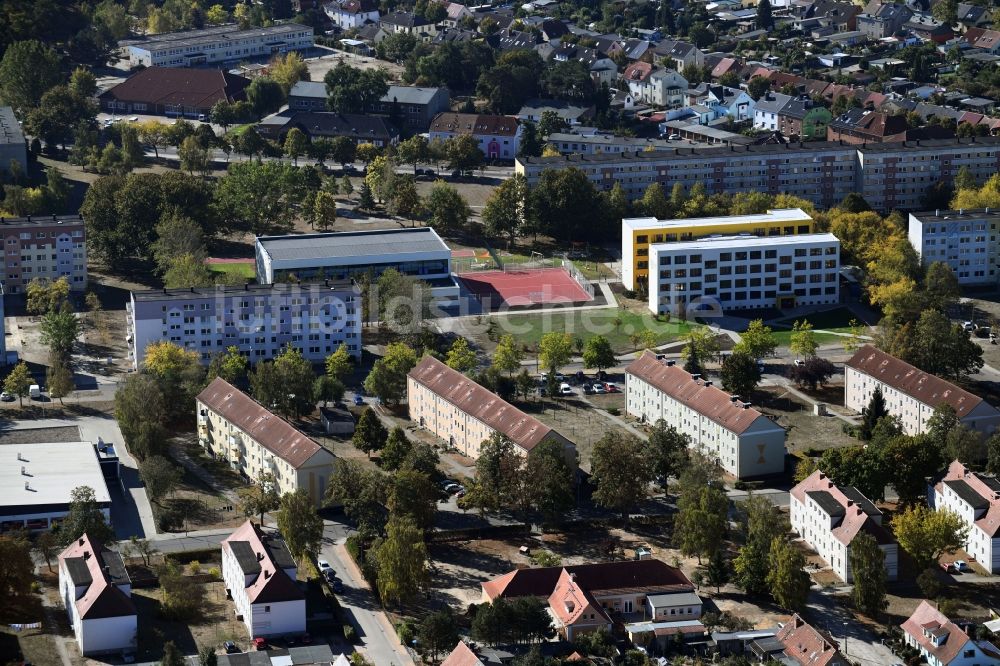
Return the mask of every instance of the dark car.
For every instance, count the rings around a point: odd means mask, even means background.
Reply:
[[[363,397],[361,395],[355,394],[353,401],[356,406],[361,406],[365,404],[364,401]]]
[[[339,594],[343,593],[344,589],[344,585],[342,581],[338,579],[334,579],[331,583],[331,587],[335,593]]]
[[[241,653],[239,649],[233,641],[227,641],[224,643],[224,647],[226,654],[236,654]]]

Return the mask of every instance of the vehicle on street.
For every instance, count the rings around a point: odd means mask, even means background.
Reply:
[[[255,637],[252,641],[253,646],[255,650],[262,650],[268,647],[267,643],[265,638],[261,637]]]
[[[547,383],[548,379],[548,372],[542,372],[539,376],[540,383]],[[566,382],[566,377],[560,373],[556,373],[555,376],[556,381],[562,382]]]
[[[805,365],[805,361],[802,359],[795,359],[794,361],[794,365],[796,366],[800,366],[800,367]]]
[[[0,401],[7,402],[11,402],[15,400],[15,397],[11,394],[5,391],[0,394]]]
[[[31,399],[39,399],[41,396],[41,390],[40,386],[36,384],[32,384],[29,388],[29,395]]]
[[[318,559],[318,567],[321,573],[331,569],[329,562],[323,559]]]
[[[966,571],[968,567],[967,563],[963,560],[956,560],[953,564],[954,568],[957,572],[961,572]]]
[[[970,321],[965,321],[963,324],[963,329],[968,332],[974,332],[977,328],[974,322]]]
[[[334,593],[338,594],[342,594],[345,588],[342,581],[335,578],[330,583]]]
[[[224,647],[226,654],[236,654],[241,653],[239,649],[233,641],[227,641],[224,643]]]
[[[364,401],[363,397],[361,395],[355,394],[353,400],[354,404],[357,406],[361,406],[365,404]]]

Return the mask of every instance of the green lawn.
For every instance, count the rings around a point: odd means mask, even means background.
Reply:
[[[849,338],[822,332],[814,332],[814,337],[818,345],[842,343]],[[790,347],[791,330],[773,330],[773,336],[781,347]],[[850,333],[850,330],[840,331],[836,329],[824,329],[839,332]]]
[[[605,278],[613,279],[617,277],[614,271],[603,263],[597,261],[581,260],[572,260],[575,266],[588,280],[599,280]]]
[[[215,272],[235,274],[243,277],[252,279],[256,277],[255,266],[251,263],[220,263],[218,264],[208,264],[207,266],[210,271]]]
[[[805,319],[809,321],[815,330],[824,330],[851,333],[850,322],[859,318],[846,308],[838,308],[831,310],[817,313],[803,317],[777,320],[767,323],[777,327],[786,326],[791,327],[794,323],[796,319]],[[859,323],[864,325],[859,319]]]
[[[698,325],[678,320],[658,321],[650,314],[642,315],[611,307],[599,309],[576,311],[569,313],[534,313],[493,315],[500,325],[500,333],[512,333],[521,344],[535,345],[545,333],[554,331],[567,332],[586,340],[595,335],[604,335],[617,352],[634,351],[634,346],[629,339],[630,335],[646,329],[653,330],[657,337],[657,344],[664,344],[685,335],[692,327]],[[620,319],[620,326],[615,326],[615,319]]]
[[[241,125],[235,126],[228,131],[227,135],[232,137],[239,136],[249,128],[254,126],[254,122]]]

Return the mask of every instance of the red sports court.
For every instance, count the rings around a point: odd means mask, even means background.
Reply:
[[[504,305],[508,307],[527,307],[543,304],[577,304],[591,302],[593,298],[569,273],[565,268],[540,268],[542,269],[500,271],[496,270],[461,274],[459,278],[468,290],[478,298],[487,309],[494,309]]]

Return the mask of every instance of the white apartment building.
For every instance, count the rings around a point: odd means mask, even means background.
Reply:
[[[222,573],[227,592],[234,602],[237,620],[244,623],[251,638],[301,634],[306,632],[305,595],[296,582],[297,569],[296,564],[284,541],[277,532],[264,530],[248,520],[221,543],[222,559]]]
[[[650,425],[661,419],[692,439],[690,446],[713,459],[727,472],[740,479],[779,474],[785,469],[785,430],[745,402],[695,375],[689,374],[671,360],[660,361],[653,353],[646,351],[625,369],[626,412]]]
[[[58,557],[60,594],[82,655],[86,656],[117,653],[134,654],[137,647],[137,610],[131,598],[131,582],[120,553],[108,549],[85,533],[69,545]]]
[[[997,666],[1000,662],[1000,650],[988,641],[975,641],[961,628],[944,615],[930,602],[923,600],[911,616],[901,625],[906,643],[919,651],[924,660],[931,666]]]
[[[195,30],[149,35],[141,38],[121,41],[119,45],[126,50],[131,67],[152,66],[188,67],[212,63],[233,62],[311,48],[314,44],[314,32],[310,26],[294,23],[286,23],[240,30],[235,23]]]
[[[850,548],[855,537],[863,532],[874,537],[885,556],[885,565],[888,581],[896,580],[898,573],[898,545],[883,525],[883,515],[871,501],[855,488],[836,486],[822,471],[818,470],[792,488],[790,495],[790,520],[792,529],[831,566],[835,574],[847,584],[853,581],[850,559]]]
[[[318,508],[323,505],[327,484],[334,470],[335,456],[296,428],[221,378],[217,378],[196,397],[197,418],[199,441],[208,454],[225,461],[248,480],[254,481],[261,472],[273,473],[279,494],[305,489]]]
[[[651,312],[681,314],[686,311],[773,308],[785,309],[808,305],[827,305],[839,303],[840,241],[830,233],[775,237],[763,237],[748,235],[712,237],[694,241],[649,245],[648,303]]]
[[[4,293],[13,294],[25,293],[28,285],[33,279],[54,280],[65,277],[73,291],[83,291],[87,285],[87,262],[84,219],[79,214],[62,216],[32,216],[17,218],[0,218],[0,236],[3,240],[4,259],[0,264],[0,279],[3,283]]]
[[[936,407],[947,404],[953,408],[961,424],[986,436],[993,433],[1000,425],[1000,411],[981,398],[945,380],[925,372],[870,345],[864,345],[845,364],[845,406],[859,413],[868,405],[876,386],[881,389],[888,413],[899,418],[904,432],[910,435],[923,433]]]
[[[448,442],[448,446],[473,459],[478,458],[480,447],[495,431],[509,438],[524,455],[542,441],[550,439],[558,441],[563,445],[567,460],[573,470],[577,468],[577,456],[574,444],[552,428],[518,409],[492,392],[431,356],[425,356],[409,373],[407,379],[407,400],[410,419],[440,438]]]
[[[948,510],[960,516],[969,529],[964,550],[991,573],[1000,573],[1000,479],[971,471],[957,460],[951,463],[946,473],[928,495],[928,505],[937,510]]]
[[[353,356],[359,357],[361,351],[360,322],[361,312],[359,291],[356,285],[346,281],[324,283],[229,286],[216,286],[200,288],[133,291],[127,307],[130,354],[137,369],[143,365],[146,347],[153,342],[168,341],[199,353],[203,363],[208,364],[213,356],[234,345],[254,363],[276,357],[288,344],[300,350],[306,359],[317,363],[344,344]]]
[[[1000,213],[988,209],[940,210],[909,214],[908,235],[911,244],[918,253],[925,267],[933,262],[945,262],[952,268],[960,285],[991,285],[997,282],[997,258],[1000,253],[997,231]]]

